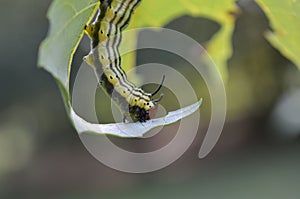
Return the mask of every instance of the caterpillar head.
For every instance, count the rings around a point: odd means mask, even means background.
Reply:
[[[158,102],[163,98],[163,94],[162,93],[158,99],[152,99],[147,97],[143,98],[139,98],[134,106],[130,106],[129,104],[129,114],[135,123],[137,121],[144,122],[147,120],[149,120],[154,117],[157,111],[158,107]],[[151,97],[155,95],[161,88],[163,84],[165,77],[164,75],[161,83],[157,89],[154,92],[150,94],[146,94],[147,96]]]
[[[129,114],[134,122],[138,121],[141,122],[145,122],[148,120],[149,120],[154,117],[158,109],[158,102],[162,99],[163,95],[160,95],[162,96],[158,99],[149,101],[150,102],[145,102],[143,105],[145,106],[139,106],[137,105],[133,106],[129,106]]]

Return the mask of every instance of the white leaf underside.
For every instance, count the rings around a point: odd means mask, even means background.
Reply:
[[[71,117],[74,123],[76,129],[79,134],[86,133],[99,134],[106,134],[113,135],[121,137],[142,137],[146,133],[152,129],[160,126],[164,126],[173,123],[186,117],[192,114],[199,109],[202,103],[202,98],[199,101],[193,104],[175,111],[170,112],[165,116],[160,118],[149,120],[143,123],[139,122],[131,123],[120,123],[100,124],[96,124],[90,123],[83,119],[75,113],[73,109],[71,109]]]

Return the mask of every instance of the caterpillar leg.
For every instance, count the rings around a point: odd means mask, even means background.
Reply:
[[[129,112],[123,112],[123,123],[129,123],[133,122],[133,120]]]
[[[127,118],[125,114],[123,114],[123,120],[122,118],[123,122],[124,123],[128,123],[128,122]]]
[[[99,81],[97,84],[97,88],[101,88],[103,83],[103,81]]]
[[[87,64],[93,68],[95,67],[94,56],[92,52],[90,52],[90,53],[83,58],[83,59]]]
[[[97,77],[99,77],[98,73],[99,74],[102,74],[103,73],[102,68],[98,66],[97,69],[95,66],[95,58],[92,52],[91,52],[82,59],[88,64],[88,65],[94,69],[96,69],[96,72]],[[99,88],[103,86],[103,80],[100,78],[98,78],[97,89],[98,88]]]
[[[84,30],[85,34],[91,38],[93,38],[93,36],[95,32],[96,28],[95,30],[95,24],[89,24],[91,25],[86,25],[84,26]]]

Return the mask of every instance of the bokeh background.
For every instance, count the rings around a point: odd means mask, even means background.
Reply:
[[[221,138],[212,152],[204,159],[198,159],[198,154],[209,120],[210,113],[209,102],[202,107],[203,119],[200,126],[198,135],[189,149],[181,158],[167,168],[147,174],[129,174],[116,171],[105,166],[92,157],[82,144],[76,132],[68,119],[59,90],[50,74],[37,67],[38,46],[46,36],[49,23],[46,17],[46,13],[51,1],[17,0],[13,1],[1,0],[0,15],[1,24],[0,41],[0,157],[0,198],[126,198],[300,198],[300,138],[300,78],[298,69],[267,42],[263,35],[266,30],[270,29],[268,19],[257,5],[251,0],[237,2],[241,10],[237,17],[233,38],[234,53],[228,62],[229,80],[227,87],[228,106],[227,119]],[[166,27],[185,33],[204,45],[220,27],[217,23],[207,19],[182,16],[170,22]],[[157,62],[169,65],[183,72],[200,91],[200,95],[209,98],[203,81],[197,77],[186,67],[184,61],[166,53],[145,50],[138,53],[138,64]],[[140,151],[168,142],[173,135],[165,133],[151,138],[146,144],[138,139],[126,140],[111,138],[115,143],[131,150]],[[82,57],[88,53],[88,41],[85,37],[75,56],[73,74],[75,74],[82,61]],[[175,125],[167,128],[164,132],[172,131]],[[143,32],[138,39],[143,39]],[[100,90],[98,95],[102,95]]]

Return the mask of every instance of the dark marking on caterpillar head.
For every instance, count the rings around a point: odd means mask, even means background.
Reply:
[[[130,106],[129,104],[129,114],[132,120],[135,122],[139,121],[140,122],[145,122],[150,119],[149,111],[147,111],[144,109],[137,106]]]

